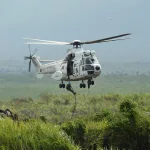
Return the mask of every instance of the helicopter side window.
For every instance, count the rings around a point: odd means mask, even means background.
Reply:
[[[91,57],[91,62],[94,63],[96,61],[92,58]]]
[[[84,71],[84,66],[82,66],[82,70]]]

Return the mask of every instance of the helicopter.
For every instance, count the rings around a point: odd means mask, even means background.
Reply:
[[[128,38],[119,38],[131,35],[131,33],[126,33],[128,34],[123,34],[115,36],[100,39],[96,40],[88,41],[83,42],[79,40],[75,40],[72,42],[63,42],[55,41],[43,40],[35,38],[24,38],[22,39],[29,40],[31,41],[24,43],[27,44],[30,52],[30,55],[24,57],[25,60],[29,59],[29,67],[28,71],[30,72],[31,68],[31,62],[33,63],[36,69],[38,78],[42,78],[46,74],[51,76],[54,80],[60,81],[59,88],[64,88],[68,89],[72,87],[71,86],[70,82],[73,81],[81,81],[80,85],[78,86],[81,88],[86,88],[85,80],[87,80],[87,85],[89,89],[91,85],[94,85],[94,78],[98,77],[101,73],[101,66],[94,50],[86,50],[82,48],[82,45],[87,44],[91,44],[107,42],[113,41],[124,40]],[[71,45],[74,47],[70,49],[69,49],[65,57],[61,60],[53,61],[55,60],[41,60],[40,57],[35,55],[36,50],[32,55],[31,53],[30,46],[31,44],[35,44],[35,45],[39,44],[44,45]],[[64,83],[64,81],[68,82],[66,86]],[[43,65],[42,62],[46,62]]]

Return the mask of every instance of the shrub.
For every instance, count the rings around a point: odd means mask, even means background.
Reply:
[[[108,125],[108,121],[104,120],[100,122],[96,122],[92,121],[86,123],[86,137],[85,135],[86,139],[86,148],[93,147],[94,149],[94,145],[95,145],[100,148],[101,147],[103,147],[104,137],[105,133],[106,135]]]
[[[48,93],[49,92],[43,92],[45,93],[41,93],[40,96],[41,100],[48,105],[49,103],[52,99],[53,95]]]
[[[63,124],[62,127],[63,130],[65,131],[67,135],[71,137],[75,143],[75,144],[80,145],[83,149],[85,140],[86,127],[84,122],[80,120],[74,120],[76,121],[71,121]]]
[[[55,127],[50,124],[46,124],[40,121],[30,121],[25,123],[23,122],[16,123],[9,119],[2,119],[4,120],[0,120],[0,147],[4,150],[36,150],[40,149],[47,150],[75,150],[79,149],[77,146],[73,145],[67,135],[58,128],[60,127],[55,126]]]
[[[120,105],[120,112],[114,119],[110,124],[109,128],[110,136],[110,141],[113,147],[116,147],[120,149],[131,150],[129,149],[136,150],[148,150],[148,148],[150,145],[149,134],[150,136],[150,123],[147,118],[146,118],[137,112],[136,107],[136,103],[135,103],[130,100],[124,100]]]
[[[98,111],[93,118],[94,121],[102,121],[103,119],[108,120],[112,120],[112,112],[111,114],[110,110],[106,109],[102,109],[99,113]]]

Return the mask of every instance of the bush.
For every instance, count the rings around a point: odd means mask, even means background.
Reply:
[[[103,147],[104,137],[105,133],[106,135],[108,125],[108,121],[104,120],[100,122],[96,122],[92,121],[86,123],[86,137],[85,135],[86,139],[86,148],[93,147],[93,149],[95,144],[96,146],[97,147]]]
[[[100,121],[102,122],[87,121],[86,123],[80,120],[74,120],[76,121],[71,121],[62,125],[62,129],[67,133],[67,135],[71,137],[71,138],[75,143],[76,144],[81,146],[83,150],[84,149],[87,149],[99,147],[99,148],[103,146],[103,144],[104,134],[108,126],[108,122],[106,120]]]
[[[148,149],[150,145],[150,123],[147,118],[144,117],[137,112],[136,107],[136,103],[135,103],[130,100],[124,100],[120,105],[120,114],[118,114],[110,124],[109,128],[109,132],[111,133],[109,138],[112,146],[120,149],[131,150],[148,150]]]
[[[84,147],[85,139],[86,127],[84,122],[80,120],[76,120],[74,121],[65,123],[62,125],[62,129],[66,132],[66,134],[72,138],[75,143],[75,144],[79,145],[83,148]]]
[[[59,129],[59,127],[55,127],[50,124],[46,124],[40,121],[30,121],[25,123],[23,122],[16,123],[9,119],[4,119],[0,120],[0,148],[4,150],[36,150],[40,149],[45,150],[75,150],[79,149],[77,146],[73,145],[68,137],[64,132]]]
[[[103,119],[111,121],[109,120],[112,120],[112,112],[111,114],[110,110],[106,109],[104,109],[99,112],[97,112],[93,118],[94,121],[102,121]]]

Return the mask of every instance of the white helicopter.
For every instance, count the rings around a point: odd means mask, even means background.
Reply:
[[[90,44],[106,42],[121,40],[125,40],[126,38],[121,39],[120,37],[122,37],[130,35],[130,33],[126,33],[128,34],[123,34],[111,37],[101,39],[92,41],[81,42],[80,40],[75,40],[72,42],[62,42],[54,41],[44,40],[29,38],[23,38],[27,40],[33,40],[31,41],[26,43],[24,43],[29,45],[30,56],[26,56],[25,59],[29,59],[29,71],[30,73],[31,65],[31,61],[32,61],[36,69],[38,76],[42,77],[47,74],[52,76],[51,77],[54,79],[60,81],[59,88],[65,88],[64,80],[65,81],[69,81],[69,82],[66,87],[66,89],[72,88],[71,87],[70,81],[81,81],[80,86],[80,88],[86,88],[86,84],[84,82],[85,80],[89,81],[87,83],[89,89],[91,85],[94,85],[94,81],[93,79],[99,76],[101,72],[101,66],[96,56],[96,54],[94,50],[84,50],[81,46],[84,44]],[[40,60],[40,57],[36,56],[35,53],[31,55],[30,44],[34,44],[53,45],[73,45],[73,48],[68,51],[66,56],[64,59],[56,61],[48,60]],[[41,62],[46,62],[48,63],[42,65]]]

